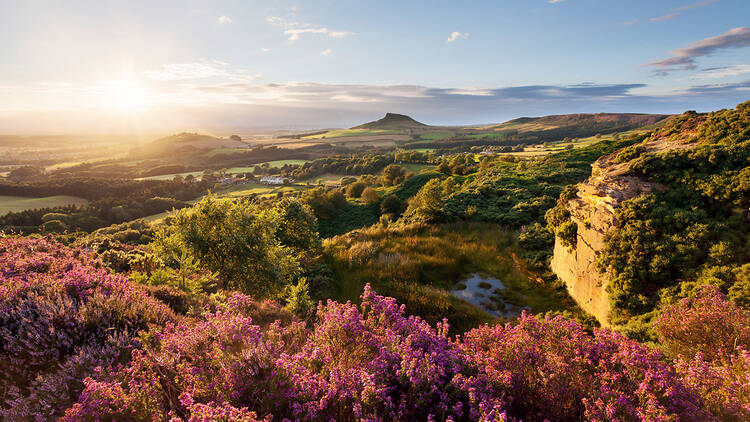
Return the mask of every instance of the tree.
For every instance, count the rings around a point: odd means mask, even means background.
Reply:
[[[184,244],[191,254],[200,261],[202,267],[218,273],[225,287],[239,290],[256,296],[267,297],[280,292],[283,287],[296,277],[300,270],[297,259],[289,249],[283,246],[276,236],[280,224],[280,215],[277,209],[262,209],[246,200],[235,201],[221,200],[209,195],[191,208],[178,211],[172,219],[171,224],[178,241]]]
[[[230,138],[230,140],[237,142],[241,142],[242,138],[240,136],[236,135],[231,135]]]
[[[403,204],[401,200],[396,196],[392,194],[388,196],[381,202],[380,206],[381,214],[390,214],[396,217],[401,214],[403,208]]]
[[[279,212],[279,223],[277,228],[276,235],[280,242],[284,245],[295,249],[300,255],[310,252],[319,251],[321,244],[317,231],[317,220],[311,207],[298,199],[286,197],[279,201],[275,207]]]
[[[377,202],[380,198],[380,197],[376,190],[371,187],[367,187],[362,193],[362,199],[367,203],[373,203]]]
[[[367,183],[362,181],[358,181],[349,185],[346,190],[346,195],[352,198],[357,198],[361,197],[362,193],[367,187]]]
[[[9,172],[8,177],[9,179],[17,182],[21,182],[44,175],[45,171],[43,167],[27,166],[23,166],[15,169]]]
[[[383,170],[383,174],[381,178],[383,186],[391,186],[399,184],[404,178],[405,172],[404,168],[398,165],[394,164],[390,164]]]
[[[434,222],[439,221],[443,214],[442,204],[443,188],[441,180],[437,178],[433,178],[426,183],[410,201],[405,214],[410,221],[419,222]]]

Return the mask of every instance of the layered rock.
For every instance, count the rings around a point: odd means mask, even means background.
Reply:
[[[663,190],[664,186],[627,174],[631,162],[617,163],[615,159],[617,152],[602,157],[592,164],[592,176],[584,182],[578,185],[577,197],[569,200],[567,206],[571,219],[577,226],[577,237],[573,246],[569,248],[562,244],[561,239],[556,238],[554,254],[551,264],[552,269],[565,283],[570,294],[584,310],[596,317],[603,326],[609,326],[610,301],[606,289],[610,278],[607,272],[600,272],[597,267],[599,256],[606,244],[606,238],[616,225],[616,212],[622,202],[640,195],[658,190]],[[690,143],[663,138],[644,143],[644,152],[650,153],[692,147]]]

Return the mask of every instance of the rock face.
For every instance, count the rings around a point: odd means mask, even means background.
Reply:
[[[608,273],[599,271],[596,264],[601,252],[605,248],[606,238],[616,224],[616,211],[622,202],[640,195],[657,190],[663,190],[664,186],[641,179],[627,174],[630,163],[615,163],[616,152],[602,157],[592,164],[592,177],[578,185],[577,197],[568,201],[567,209],[571,215],[571,219],[577,226],[577,237],[574,247],[565,247],[557,237],[551,265],[552,269],[565,283],[570,294],[584,310],[596,317],[603,326],[609,326],[610,301],[606,289],[610,278]],[[650,153],[692,147],[689,143],[665,139],[658,139],[644,144],[645,152]]]

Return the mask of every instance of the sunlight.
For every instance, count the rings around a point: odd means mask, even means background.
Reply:
[[[141,111],[149,107],[151,103],[151,93],[146,87],[133,80],[120,80],[110,82],[105,85],[104,93],[108,102],[114,110],[121,112],[127,112],[131,113]]]

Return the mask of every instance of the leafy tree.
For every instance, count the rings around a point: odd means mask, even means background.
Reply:
[[[405,215],[410,221],[419,222],[438,222],[444,213],[442,206],[443,187],[441,180],[436,178],[428,181],[410,201],[407,209]]]
[[[225,287],[235,289],[261,297],[273,295],[297,276],[300,270],[296,256],[276,238],[281,218],[277,209],[262,209],[246,200],[235,201],[220,200],[212,196],[208,196],[191,208],[178,211],[173,217],[171,222],[177,241],[184,244],[188,251],[200,261],[202,267],[218,273]]]
[[[367,187],[362,193],[362,199],[367,203],[373,203],[377,202],[380,198],[380,197],[376,190],[371,187]]]
[[[390,214],[397,217],[400,215],[403,209],[403,205],[402,201],[398,199],[398,197],[392,194],[388,196],[381,202],[380,206],[381,214]]]
[[[383,169],[383,174],[381,178],[381,182],[383,186],[391,186],[399,184],[404,179],[405,173],[404,168],[398,165],[394,164],[390,164]]]
[[[320,250],[321,244],[317,231],[317,220],[311,207],[298,199],[286,197],[279,201],[275,206],[279,213],[279,220],[276,235],[282,245],[287,246],[295,250],[299,256],[312,252],[316,252]]]
[[[297,316],[303,318],[308,316],[313,307],[313,302],[310,297],[309,292],[309,286],[305,278],[301,278],[296,284],[288,287],[288,292],[286,297],[287,303],[285,308]]]
[[[346,190],[346,195],[351,198],[357,198],[361,197],[363,191],[368,187],[367,183],[360,181],[356,181],[348,186]]]

